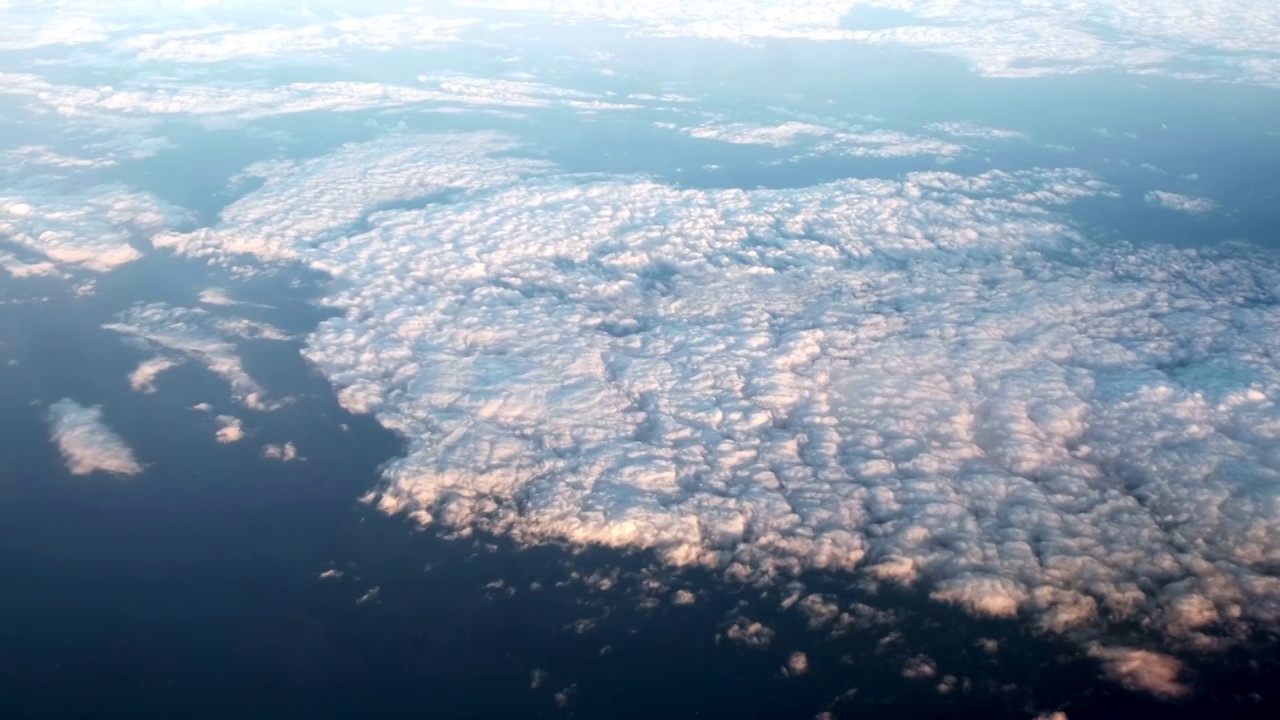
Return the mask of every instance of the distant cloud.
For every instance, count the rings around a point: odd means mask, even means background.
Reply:
[[[766,145],[780,148],[800,145],[816,154],[838,154],[861,157],[897,157],[921,155],[954,156],[962,154],[966,148],[951,142],[886,130],[865,129],[857,130],[838,130],[811,123],[791,121],[777,125],[755,125],[739,123],[719,124],[710,123],[683,129],[684,133],[693,138],[713,140],[736,144]]]
[[[1211,200],[1203,198],[1198,198],[1166,191],[1151,191],[1146,194],[1145,199],[1149,204],[1167,209],[1193,214],[1202,214],[1210,212],[1216,209],[1217,205]]]
[[[87,158],[65,155],[46,146],[36,145],[24,145],[0,153],[9,171],[24,170],[32,167],[71,170],[81,170],[105,168],[115,164],[116,160],[112,158]]]
[[[67,397],[50,406],[48,416],[51,438],[61,451],[69,473],[80,475],[101,472],[118,475],[133,475],[142,471],[142,466],[137,462],[131,449],[122,438],[109,428],[103,420],[101,407],[84,407]]]
[[[863,4],[856,0],[801,0],[785,3],[768,0],[659,0],[643,3],[619,3],[602,0],[463,0],[464,5],[522,13],[530,22],[549,18],[607,21],[660,37],[692,37],[748,43],[773,38],[889,44],[949,53],[967,60],[979,73],[1001,77],[1027,77],[1093,71],[1163,72],[1172,75],[1280,85],[1280,59],[1276,58],[1274,39],[1280,32],[1280,11],[1268,0],[1243,0],[1226,4],[1209,0],[1191,0],[1193,7],[1156,0],[1083,0],[1071,3],[1041,3],[1030,7],[1020,0],[881,0],[876,6],[902,11],[909,20],[895,27],[868,30],[849,27],[843,20]],[[1188,61],[1200,60],[1194,70],[1187,70]]]
[[[376,50],[407,46],[419,48],[429,45],[457,42],[461,31],[477,21],[468,19],[440,18],[419,14],[390,14],[366,17],[348,16],[328,22],[299,24],[295,26],[246,29],[232,25],[137,35],[125,42],[123,47],[136,52],[138,59],[170,63],[214,63],[240,59],[258,59],[339,54],[351,50]]]

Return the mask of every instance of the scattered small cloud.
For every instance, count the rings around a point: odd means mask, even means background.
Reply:
[[[278,460],[285,462],[290,462],[303,459],[292,442],[286,442],[282,444],[268,444],[263,447],[262,454],[264,458]]]
[[[242,422],[239,418],[229,415],[218,415],[216,418],[219,426],[215,436],[218,443],[233,443],[245,438]]]
[[[925,655],[917,655],[907,660],[901,671],[902,677],[909,679],[921,679],[934,677],[937,673],[937,666],[935,661],[931,658]]]
[[[561,709],[565,709],[569,707],[573,701],[577,693],[577,685],[574,684],[561,690],[554,695],[554,701],[557,708]]]
[[[775,631],[762,623],[744,618],[737,618],[724,633],[724,637],[731,641],[751,648],[760,649],[766,648],[773,642]]]

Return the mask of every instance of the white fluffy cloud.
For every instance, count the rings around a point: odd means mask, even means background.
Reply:
[[[189,3],[161,0],[146,3],[59,0],[0,4],[0,51],[110,42],[136,59],[184,63],[325,57],[356,49],[422,48],[463,40],[476,21],[458,15],[481,17],[488,33],[546,21],[604,21],[650,35],[715,39],[746,43],[769,39],[885,43],[954,54],[988,75],[1020,77],[1096,70],[1167,74],[1280,84],[1280,8],[1266,0],[1048,0],[1030,5],[1020,0],[662,0],[640,3],[611,0],[460,0],[423,10],[368,2],[357,8],[346,2],[275,3],[269,8],[247,2]],[[857,28],[857,17],[885,10],[902,11],[897,26]]]
[[[185,216],[149,195],[115,188],[101,188],[89,195],[62,197],[42,193],[37,196],[0,195],[0,242],[10,244],[57,266],[77,268],[97,272],[106,272],[138,259],[143,253],[134,245],[143,243],[150,234],[181,221]]]
[[[137,462],[131,449],[122,438],[107,426],[103,420],[101,407],[84,407],[67,397],[50,406],[48,415],[51,441],[57,445],[63,457],[69,472],[79,475],[101,472],[118,475],[133,475],[142,471],[142,466]]]
[[[242,421],[238,418],[230,415],[219,415],[215,418],[218,423],[219,427],[215,435],[217,441],[224,444],[237,442],[245,437]]]
[[[556,540],[654,550],[669,563],[720,566],[739,578],[823,568],[862,572],[881,581],[924,585],[936,598],[984,616],[1031,616],[1045,631],[1095,636],[1112,620],[1141,622],[1179,643],[1212,648],[1280,619],[1280,494],[1280,365],[1280,271],[1274,258],[1165,247],[1103,246],[1082,238],[1058,213],[1061,204],[1107,190],[1087,173],[1068,169],[963,176],[940,172],[783,190],[680,190],[644,181],[559,177],[546,166],[489,155],[510,145],[496,135],[389,138],[294,166],[276,166],[261,189],[230,206],[218,228],[164,239],[170,247],[198,254],[241,253],[304,262],[338,278],[325,302],[342,312],[309,337],[306,354],[337,386],[342,403],[405,435],[408,454],[389,466],[377,506],[450,527],[489,529],[528,543]],[[420,196],[451,186],[468,191],[454,203],[419,211],[361,211],[391,199]],[[368,232],[342,236],[354,217],[368,221]]]
[[[123,46],[138,53],[140,59],[164,62],[211,63],[238,59],[293,58],[300,56],[330,55],[357,49],[387,49],[406,46],[421,47],[459,41],[459,33],[476,21],[465,19],[439,18],[423,14],[400,13],[363,17],[346,16],[327,22],[306,22],[304,16],[297,25],[247,29],[233,25],[145,34],[129,38]]]

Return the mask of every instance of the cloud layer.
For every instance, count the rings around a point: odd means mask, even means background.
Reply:
[[[800,0],[795,2],[706,0],[623,3],[604,0],[464,0],[463,5],[523,13],[529,17],[619,23],[642,33],[667,37],[692,37],[748,42],[779,38],[892,44],[961,56],[982,74],[1005,77],[1030,77],[1054,74],[1118,70],[1139,73],[1159,73],[1280,85],[1280,51],[1274,39],[1280,34],[1280,11],[1274,3],[1257,0],[1183,0],[1175,4],[1153,0],[1052,0],[1031,5],[1019,0]],[[877,11],[899,11],[892,22],[876,22]],[[859,15],[873,21],[859,28]]]
[[[109,428],[103,420],[101,407],[84,407],[67,397],[50,406],[48,416],[51,440],[59,449],[70,473],[80,475],[101,472],[118,475],[133,475],[142,471],[142,466],[137,462],[131,449],[122,438]]]
[[[558,176],[548,167],[490,155],[510,144],[496,135],[401,138],[352,147],[297,167],[279,167],[262,188],[229,208],[218,228],[165,240],[170,247],[199,254],[246,253],[323,268],[337,279],[325,302],[343,313],[308,337],[307,356],[334,382],[347,409],[373,414],[408,440],[408,454],[388,467],[378,507],[449,527],[483,527],[531,544],[553,540],[654,550],[669,563],[709,565],[746,579],[824,567],[927,588],[934,597],[982,616],[1029,616],[1045,631],[1093,636],[1112,622],[1140,622],[1180,644],[1215,648],[1280,620],[1279,482],[1280,271],[1273,258],[1167,247],[1102,246],[1079,236],[1058,212],[1063,203],[1108,191],[1087,173],[1069,169],[985,174],[915,173],[900,181],[854,180],[789,190],[680,190],[645,181]],[[368,205],[452,185],[468,193],[447,205],[366,214],[367,232],[326,235]],[[318,219],[310,209],[331,199],[330,218]]]
[[[111,43],[114,55],[131,61],[203,64],[243,61],[325,59],[351,52],[431,47],[465,42],[492,43],[506,32],[528,34],[523,25],[551,22],[608,22],[641,34],[750,43],[774,39],[892,44],[956,55],[986,75],[1009,77],[1116,70],[1280,85],[1280,8],[1266,0],[1179,0],[1051,0],[1030,5],[1019,0],[716,0],[661,0],[627,4],[610,0],[465,0],[438,4],[426,12],[387,3],[366,3],[357,8],[343,2],[275,3],[269,8],[241,1],[210,3],[49,0],[0,5],[0,52]]]
[[[146,194],[108,187],[83,197],[61,196],[43,192],[34,197],[0,194],[0,243],[8,244],[27,254],[40,258],[41,262],[23,269],[17,264],[9,271],[15,275],[53,273],[56,267],[75,268],[105,273],[142,257],[142,252],[133,245],[152,233],[184,220],[182,213]],[[46,264],[47,270],[37,271]]]

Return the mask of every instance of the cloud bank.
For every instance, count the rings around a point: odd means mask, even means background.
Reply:
[[[622,3],[603,0],[464,0],[461,5],[520,13],[531,19],[557,18],[568,21],[601,21],[628,26],[638,33],[666,37],[692,37],[748,43],[774,39],[879,43],[947,53],[963,59],[984,75],[1003,77],[1029,77],[1097,71],[1122,71],[1280,85],[1280,52],[1274,38],[1280,35],[1280,8],[1263,0],[1183,0],[1177,4],[1152,0],[1079,0],[1075,2],[1044,2],[1030,5],[1020,0],[799,0],[794,2],[706,0],[666,0],[644,3]],[[902,12],[899,23],[858,26],[859,16],[886,9]]]
[[[408,454],[387,467],[377,507],[448,527],[490,529],[526,543],[556,541],[653,550],[669,564],[714,566],[744,580],[824,569],[862,573],[869,580],[917,586],[976,615],[1029,618],[1044,631],[1096,638],[1114,622],[1141,623],[1180,647],[1218,648],[1280,621],[1280,493],[1280,365],[1280,269],[1272,255],[1154,246],[1101,245],[1080,236],[1059,212],[1071,200],[1109,191],[1079,169],[910,174],[901,180],[852,180],[788,190],[681,190],[638,179],[560,176],[547,166],[493,155],[511,144],[497,135],[394,137],[274,171],[262,188],[228,208],[219,227],[164,239],[169,247],[195,254],[248,253],[270,261],[301,261],[336,278],[324,303],[342,312],[307,339],[306,356],[336,385],[342,405],[405,435]],[[461,194],[448,203],[410,210],[361,211],[382,202],[452,186]],[[368,225],[348,237],[340,230],[358,216]]]
[[[101,407],[84,407],[67,397],[50,406],[48,414],[51,441],[59,447],[68,471],[76,475],[84,475],[96,472],[103,472],[116,475],[133,475],[142,471],[142,467],[135,458],[133,452],[123,439],[108,427],[103,420]]]

